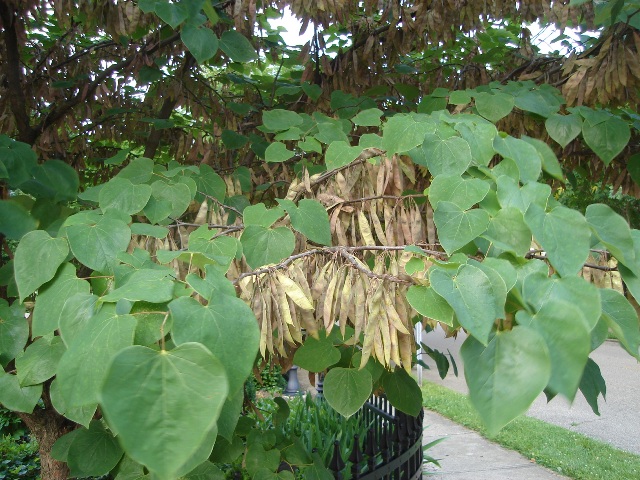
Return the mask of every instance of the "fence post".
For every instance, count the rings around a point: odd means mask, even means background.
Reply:
[[[341,472],[345,465],[340,453],[340,443],[337,439],[334,442],[334,449],[332,458],[330,462],[329,468],[333,471],[334,477],[337,480],[342,480],[343,477]]]
[[[360,446],[360,439],[358,434],[355,434],[353,438],[354,438],[354,444],[349,460],[352,464],[351,469],[352,479],[359,479],[361,471],[361,464],[363,456]]]

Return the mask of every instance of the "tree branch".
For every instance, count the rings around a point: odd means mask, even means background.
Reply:
[[[9,100],[12,112],[15,118],[18,130],[18,140],[32,145],[38,135],[30,124],[26,100],[22,78],[22,68],[20,64],[20,47],[16,28],[17,18],[11,8],[4,0],[0,0],[0,19],[4,29],[4,39],[6,58],[3,70],[7,81],[9,93]]]
[[[49,127],[58,121],[77,105],[86,100],[86,98],[92,95],[103,82],[115,73],[128,67],[142,52],[136,52],[123,60],[107,68],[92,81],[84,85],[76,96],[63,103],[58,107],[54,107],[52,111],[40,122],[32,129],[34,131],[33,138],[28,143],[32,145],[38,137]],[[174,35],[162,41],[145,48],[143,53],[148,55],[156,51],[161,48],[174,42],[179,38],[179,33],[175,33]]]
[[[152,159],[154,157],[160,142],[163,132],[153,127],[149,135],[145,146],[144,157]],[[156,118],[164,120],[169,119],[178,102],[178,98],[174,96],[167,96],[162,105],[157,117]],[[188,51],[185,56],[184,62],[180,69],[178,76],[178,81],[182,81],[183,77],[193,64],[194,58]]]

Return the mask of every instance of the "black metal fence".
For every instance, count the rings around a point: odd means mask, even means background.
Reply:
[[[341,455],[338,440],[334,444],[334,451],[329,467],[337,480],[342,480],[348,478],[362,480],[414,480],[422,478],[422,468],[423,458],[422,439],[424,411],[415,418],[395,409],[386,398],[373,395],[355,415],[361,415],[366,424],[372,425],[364,440],[354,436],[354,446],[348,459],[343,459]],[[346,460],[351,467],[347,468]]]

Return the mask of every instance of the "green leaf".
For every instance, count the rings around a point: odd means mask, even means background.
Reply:
[[[588,120],[583,123],[582,128],[583,137],[586,143],[598,156],[607,165],[625,148],[630,138],[630,129],[628,124],[617,117],[612,116],[605,121],[597,124],[591,124]]]
[[[514,253],[518,256],[524,256],[529,250],[531,245],[532,235],[527,225],[525,224],[522,212],[516,208],[512,207],[508,207],[500,210],[497,215],[491,218],[487,231],[482,236],[490,241],[494,246],[500,250]]]
[[[311,100],[316,101],[319,99],[322,94],[322,89],[319,85],[313,84],[308,83],[310,82],[306,82],[302,84],[302,89],[307,95]]]
[[[196,469],[203,463],[208,461],[213,449],[217,436],[217,426],[214,426],[206,435],[204,440],[201,443],[199,447],[178,470],[175,475],[181,479],[188,478],[201,478],[196,473],[192,473],[194,469]],[[205,477],[201,480],[208,480],[212,477]]]
[[[66,299],[59,314],[59,321],[58,328],[60,336],[66,345],[72,343],[75,336],[84,326],[95,313],[95,308],[98,298],[97,296],[89,293],[78,293]]]
[[[208,433],[215,425],[228,392],[227,378],[221,363],[202,345],[188,342],[170,351],[157,351],[141,346],[133,346],[120,351],[112,361],[101,392],[101,405],[107,421],[131,458],[144,465],[161,479],[172,479],[177,471],[198,449]]]
[[[455,124],[455,128],[467,142],[470,146],[471,151],[474,162],[477,165],[488,166],[495,153],[493,146],[493,142],[498,133],[496,127],[492,124],[483,120],[485,123],[472,124],[466,123]]]
[[[515,100],[513,96],[509,94],[499,92],[493,93],[482,92],[474,94],[476,109],[480,115],[494,123],[506,116],[511,112],[515,104]]]
[[[269,229],[256,225],[249,225],[244,230],[240,239],[243,247],[245,258],[249,266],[254,269],[264,265],[277,263],[289,256],[293,253],[295,245],[295,237],[292,231],[288,228],[284,227],[280,227],[273,229]]]
[[[451,92],[449,96],[449,103],[455,105],[465,105],[471,102],[471,97],[470,93],[464,90],[457,90]]]
[[[104,380],[109,362],[116,353],[133,343],[136,324],[135,318],[130,315],[116,315],[114,307],[103,306],[100,312],[92,318],[78,334],[62,357],[58,366],[57,379],[64,402],[69,407],[83,406],[98,402],[100,389]]]
[[[437,268],[430,269],[429,279],[435,292],[446,300],[453,309],[460,324],[484,345],[488,341],[489,335],[500,309],[504,310],[504,303],[501,307],[496,304],[496,292],[489,277],[480,269],[471,265],[462,265],[454,275]]]
[[[250,308],[241,300],[234,296],[220,295],[212,298],[206,307],[190,297],[182,297],[172,301],[169,306],[173,320],[172,335],[173,341],[178,345],[189,342],[199,342],[209,349],[219,361],[227,373],[229,393],[233,394],[241,387],[251,371],[258,348],[260,335],[255,316]]]
[[[280,131],[287,130],[293,127],[301,125],[303,122],[303,117],[297,113],[289,110],[279,109],[273,109],[263,111],[263,126],[272,131]]]
[[[202,193],[213,197],[219,201],[224,201],[226,194],[226,185],[223,179],[209,166],[203,163],[200,167],[200,175],[196,176],[197,190]],[[201,195],[197,195],[196,198],[199,201],[203,201]]]
[[[220,49],[234,62],[246,63],[254,60],[258,58],[254,48],[246,37],[240,33],[234,30],[227,30],[221,36],[219,44]]]
[[[19,306],[17,302],[10,307],[5,299],[0,299],[0,366],[4,367],[20,353],[21,353],[29,338],[29,324],[24,315],[25,312],[24,307]]]
[[[572,401],[579,386],[590,351],[590,331],[580,309],[573,304],[559,300],[554,299],[547,301],[533,317],[531,325],[544,339],[548,347],[551,363],[551,375],[546,387],[553,392],[561,394]]]
[[[407,290],[406,297],[409,303],[419,314],[453,327],[454,311],[444,298],[437,294],[433,288],[419,285],[413,285]]]
[[[500,204],[503,208],[513,207],[518,209],[524,214],[532,203],[537,204],[540,208],[546,209],[551,192],[551,188],[547,185],[534,182],[528,183],[522,187],[519,186],[519,182],[510,176],[504,175],[500,175],[497,180],[497,197]]]
[[[325,144],[329,144],[340,141],[340,142],[349,143],[349,139],[345,133],[340,123],[336,121],[330,122],[325,121],[318,123],[318,132],[314,136],[315,139],[320,142]]]
[[[356,159],[363,152],[363,147],[359,146],[350,146],[349,143],[342,141],[335,141],[330,143],[325,154],[325,162],[328,170],[332,170],[338,168],[348,165]]]
[[[64,435],[56,440],[52,447],[51,451],[51,455],[54,459],[62,462],[66,462],[69,448],[73,440],[80,430],[76,429]]]
[[[21,205],[15,201],[9,200],[0,200],[0,231],[7,239],[14,240],[19,240],[27,233],[38,227],[38,221]]]
[[[44,284],[52,279],[59,267],[67,257],[70,248],[65,238],[53,238],[46,232],[42,230],[36,230],[26,234],[20,242],[16,250],[14,260],[14,274],[21,302]]]
[[[318,201],[311,199],[304,199],[300,200],[297,207],[292,201],[278,199],[280,206],[284,208],[290,216],[292,227],[312,241],[319,244],[329,246],[331,245],[331,236],[329,218],[324,206]]]
[[[117,261],[116,257],[118,253],[127,249],[131,238],[131,231],[129,227],[124,221],[108,216],[100,216],[96,222],[68,226],[66,231],[71,249],[77,260],[91,269],[106,273],[111,273]]]
[[[610,253],[627,266],[632,268],[636,263],[636,258],[634,248],[634,243],[629,226],[626,220],[607,205],[603,204],[591,204],[586,209],[585,218],[596,234],[602,243],[606,246]]]
[[[382,386],[388,399],[395,408],[411,416],[418,416],[422,406],[422,395],[419,387],[414,378],[403,369],[397,367],[393,372],[384,372],[382,379]]]
[[[143,210],[151,195],[152,189],[149,185],[143,184],[136,185],[126,178],[115,177],[105,184],[99,193],[99,205],[103,212],[111,210],[117,210],[130,215],[135,214]]]
[[[479,413],[488,429],[489,435],[494,435],[503,427],[518,416],[524,413],[546,386],[551,374],[551,363],[548,350],[544,340],[536,331],[526,327],[517,326],[510,331],[498,332],[485,347],[473,337],[468,337],[461,347],[461,354],[465,367],[465,376],[469,389],[470,400]]]
[[[480,209],[464,210],[452,202],[440,201],[434,213],[434,221],[436,225],[440,242],[447,253],[450,254],[461,248],[485,232],[489,224],[490,218],[489,214],[485,211]]]
[[[39,290],[33,313],[32,326],[32,337],[48,335],[59,327],[59,323],[65,302],[70,298],[77,294],[88,294],[90,290],[90,286],[88,282],[77,277],[75,267],[69,263],[64,263],[58,270],[55,276],[52,280]]]
[[[435,130],[435,124],[431,122],[426,122],[416,121],[413,117],[401,114],[399,114],[390,118],[383,127],[383,147],[389,156],[398,153],[408,152],[424,142],[426,133],[433,133]]]
[[[59,361],[66,349],[64,344],[58,335],[50,339],[46,337],[41,337],[30,345],[16,360],[16,366],[17,374],[21,387],[25,386],[36,385],[44,382],[55,375]]]
[[[533,90],[523,91],[514,98],[515,102],[515,106],[521,109],[541,116],[546,118],[555,113],[560,109],[560,102],[554,97],[548,94],[542,89],[537,88]]]
[[[582,393],[596,415],[600,415],[598,407],[598,396],[602,395],[603,399],[606,399],[606,384],[601,374],[599,366],[590,358],[589,358],[585,367],[579,388]]]
[[[67,462],[73,477],[103,476],[110,472],[119,462],[123,454],[123,450],[114,436],[109,433],[100,420],[93,420],[90,424],[89,428],[83,428],[74,436],[67,453]]]
[[[59,160],[48,160],[43,164],[35,166],[31,171],[32,179],[20,185],[20,188],[23,192],[31,194],[37,198],[48,198],[58,202],[75,200],[79,186],[79,180],[78,175],[74,168],[67,164]]]
[[[194,198],[189,187],[183,183],[170,183],[163,180],[158,180],[151,185],[152,189],[152,196],[144,210],[144,212],[152,223],[156,223],[161,220],[163,220],[167,217],[176,218],[180,217],[188,208],[192,199]],[[156,213],[150,218],[150,214],[153,212],[149,209],[152,205],[152,200],[160,202],[162,206],[169,204],[169,213],[163,217]],[[164,213],[164,208],[161,213]]]
[[[280,142],[272,142],[267,148],[265,152],[265,159],[267,162],[276,163],[285,162],[291,158],[296,154],[292,151],[287,149],[285,144]]]
[[[312,137],[307,137],[304,141],[299,141],[297,146],[305,152],[309,152],[322,153],[322,146],[319,141]]]
[[[354,124],[359,126],[376,127],[380,126],[381,122],[380,118],[383,114],[383,111],[377,108],[369,108],[371,109],[362,110],[354,117],[351,120]]]
[[[627,163],[627,170],[629,174],[633,180],[636,184],[636,185],[640,185],[640,153],[629,156]]]
[[[332,340],[323,335],[320,339],[316,339],[310,336],[306,338],[304,344],[296,350],[293,360],[294,364],[310,372],[321,372],[335,364],[340,360],[341,356],[340,352],[333,344]]]
[[[42,384],[31,386],[21,387],[18,379],[16,375],[6,373],[0,369],[0,402],[6,409],[18,412],[32,413],[42,393]]]
[[[175,29],[189,17],[189,12],[188,8],[185,4],[177,3],[176,4],[165,2],[156,2],[155,9],[155,13],[165,22]]]
[[[561,276],[569,276],[577,274],[582,268],[589,254],[591,233],[585,218],[578,212],[559,205],[547,213],[542,208],[535,204],[531,204],[524,215],[525,222],[531,230],[535,238],[545,251],[551,263]]]
[[[325,398],[331,407],[343,416],[348,418],[358,411],[370,396],[372,391],[372,381],[371,374],[365,369],[359,370],[355,368],[345,368],[337,367],[332,369],[326,374],[323,385]]]
[[[227,148],[232,149],[237,149],[241,148],[245,146],[249,140],[247,136],[239,134],[231,130],[223,130],[221,134],[221,139]]]
[[[582,130],[582,120],[579,114],[562,115],[558,114],[550,115],[545,122],[546,129],[550,137],[564,148],[580,134]]]
[[[268,210],[263,203],[259,203],[257,204],[246,207],[243,213],[243,221],[245,226],[252,225],[257,225],[268,228],[280,218],[284,215],[284,211],[279,205]]]
[[[248,446],[245,458],[245,463],[247,471],[252,477],[253,479],[262,478],[269,478],[269,474],[273,474],[277,469],[280,462],[280,451],[277,449],[265,449],[261,442],[256,442],[249,445]]]
[[[473,178],[463,178],[457,175],[444,175],[436,175],[429,188],[429,200],[434,209],[438,209],[438,202],[443,201],[451,202],[457,205],[461,210],[467,210],[484,199],[489,191],[490,187],[488,183],[479,179]]]
[[[188,23],[181,29],[181,38],[184,44],[199,64],[201,64],[212,58],[218,52],[218,38],[211,29],[204,26],[198,26]]]
[[[493,146],[496,152],[505,158],[512,159],[518,167],[520,175],[520,179],[523,183],[534,182],[538,179],[541,173],[542,160],[540,155],[535,147],[523,140],[508,136],[504,138],[499,135],[495,137]]]
[[[466,140],[457,136],[451,136],[447,138],[443,138],[435,134],[427,134],[421,147],[423,157],[415,157],[414,161],[419,164],[426,166],[434,177],[443,174],[457,176],[462,175],[467,169],[472,162],[472,156],[470,147]]]
[[[594,330],[601,316],[600,290],[582,277],[575,277],[549,278],[546,272],[527,274],[522,284],[522,293],[525,301],[536,310],[540,310],[548,301],[559,300],[576,306],[580,309],[588,331]]]
[[[195,274],[189,274],[186,278],[187,283],[204,299],[209,303],[215,296],[222,295],[229,295],[235,298],[236,294],[234,285],[226,277],[223,273],[216,269],[208,266],[206,269],[206,276],[204,279]]]
[[[130,180],[134,184],[142,184],[147,182],[152,178],[154,164],[153,160],[145,157],[141,157],[133,160],[117,174],[117,178],[122,178]]]
[[[197,467],[184,476],[180,476],[181,480],[225,480],[225,474],[221,471],[219,467],[212,463],[208,461],[206,461],[197,466]]]
[[[600,290],[602,305],[602,315],[609,328],[620,342],[623,348],[630,354],[640,360],[639,343],[640,345],[640,326],[637,313],[629,301],[618,291],[606,288]]]
[[[65,403],[65,401],[60,391],[58,379],[54,379],[51,383],[49,392],[52,405],[58,413],[75,422],[88,428],[94,416],[98,406],[97,403],[90,404],[78,407],[68,407]]]
[[[220,436],[232,443],[235,430],[239,419],[241,415],[245,394],[244,389],[241,388],[234,394],[228,396],[224,403],[223,408],[217,422],[217,431]]]
[[[132,235],[142,235],[160,239],[166,238],[169,232],[168,228],[155,225],[151,225],[146,223],[134,223],[130,225]]]
[[[174,282],[172,277],[168,276],[167,272],[163,270],[158,270],[145,269],[134,271],[124,285],[120,286],[100,299],[104,302],[116,302],[122,299],[130,300],[131,302],[142,301],[153,303],[162,303],[170,301],[173,297]]]
[[[537,151],[542,161],[542,169],[552,177],[562,181],[564,178],[562,168],[555,154],[548,144],[540,140],[523,135],[521,139],[533,146]]]

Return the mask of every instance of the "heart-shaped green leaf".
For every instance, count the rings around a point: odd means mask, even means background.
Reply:
[[[464,210],[454,203],[445,201],[440,201],[434,213],[434,221],[436,225],[440,242],[447,253],[450,254],[461,248],[485,232],[489,224],[490,218],[489,214],[485,211],[480,209]]]
[[[640,360],[639,343],[640,345],[640,331],[638,319],[638,315],[633,307],[630,303],[620,292],[610,289],[600,289],[602,301],[602,315],[607,324],[618,340],[628,353]]]
[[[545,251],[551,263],[562,277],[574,275],[580,271],[589,254],[591,234],[590,228],[585,219],[579,212],[562,206],[556,207],[547,213],[544,209],[535,204],[531,204],[524,215],[525,222],[531,230],[535,238]]]
[[[349,417],[358,411],[370,396],[372,391],[372,380],[371,375],[367,369],[345,368],[337,367],[332,369],[326,374],[323,385],[325,398],[332,408],[345,417]]]
[[[181,31],[181,38],[184,44],[189,50],[198,63],[201,64],[212,58],[217,53],[219,44],[218,38],[211,29],[204,26],[196,26],[192,24],[186,24]]]
[[[292,231],[288,228],[284,227],[280,227],[273,229],[269,229],[256,225],[249,225],[244,230],[240,239],[242,244],[244,254],[247,262],[251,268],[257,268],[266,264],[277,263],[289,256],[293,252],[295,245],[295,237]]]
[[[117,210],[131,215],[139,212],[143,210],[150,198],[152,191],[151,186],[144,184],[140,184],[136,185],[126,178],[116,177],[105,184],[99,193],[99,205],[103,212],[111,210]]]
[[[57,378],[64,403],[68,407],[77,407],[97,403],[100,390],[106,374],[109,361],[119,351],[132,344],[136,326],[136,319],[130,315],[116,315],[114,307],[104,306],[98,314],[91,318],[84,328],[79,332],[62,357],[58,365]]]
[[[72,477],[80,477],[99,476],[106,475],[117,465],[123,454],[123,450],[114,436],[106,430],[103,424],[100,420],[93,420],[90,424],[89,428],[83,428],[74,436],[69,448],[66,461],[68,463]]]
[[[180,468],[198,449],[209,431],[214,427],[228,392],[227,378],[224,369],[218,360],[201,344],[187,342],[171,351],[157,351],[141,346],[132,346],[119,352],[112,361],[102,389],[100,402],[106,418],[130,457],[145,466],[161,479],[172,479]]]
[[[433,180],[429,188],[429,199],[432,206],[437,209],[438,202],[443,201],[451,202],[457,205],[461,210],[467,210],[484,199],[489,191],[490,186],[487,182],[474,178],[466,178],[456,175],[446,175],[437,175]]]
[[[478,267],[470,265],[463,265],[454,273],[438,268],[431,268],[429,277],[431,285],[435,292],[446,300],[453,309],[460,324],[482,343],[486,344],[493,325],[499,314],[499,307],[495,301],[496,294],[490,278]],[[500,309],[505,309],[503,304]]]
[[[63,238],[53,238],[46,232],[42,230],[35,230],[24,235],[17,247],[14,259],[14,274],[21,302],[41,286],[52,279],[59,267],[65,260],[69,251],[67,240]]]
[[[340,351],[333,345],[333,341],[322,334],[321,339],[316,339],[310,336],[307,337],[303,345],[295,351],[293,360],[296,365],[311,372],[322,372],[339,361],[341,357]]]
[[[465,376],[469,389],[470,400],[479,413],[488,429],[489,435],[494,435],[509,422],[525,412],[546,386],[551,374],[551,364],[545,340],[535,330],[519,326],[510,331],[498,332],[485,347],[472,336],[467,338],[460,349],[465,368]]]
[[[76,275],[76,269],[71,263],[64,263],[58,270],[54,278],[39,290],[37,301],[34,308],[32,322],[32,335],[33,337],[46,335],[59,328],[60,321],[64,306],[67,300],[77,294],[89,294],[90,288],[90,284],[85,280],[79,279]]]
[[[582,131],[583,137],[588,146],[598,155],[603,162],[607,165],[622,151],[629,141],[630,137],[630,129],[628,124],[619,118],[611,116],[605,121],[597,124],[593,124],[587,120],[582,124]]]
[[[172,337],[174,341],[178,345],[189,342],[200,342],[213,353],[222,365],[227,373],[230,394],[233,394],[240,389],[251,370],[258,350],[260,333],[253,311],[241,300],[233,296],[225,295],[220,295],[212,298],[209,304],[205,307],[191,297],[182,297],[170,302],[169,307],[173,318]]]
[[[397,368],[392,372],[384,372],[382,379],[382,383],[386,396],[395,408],[411,416],[417,416],[422,408],[422,394],[420,388],[413,377],[407,373],[404,369]]]

